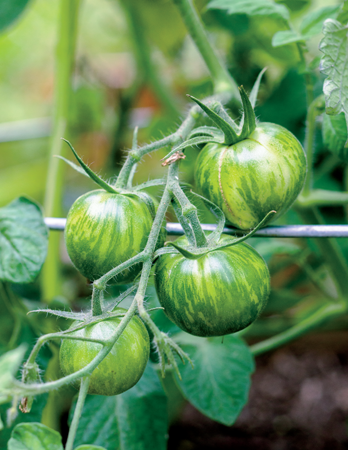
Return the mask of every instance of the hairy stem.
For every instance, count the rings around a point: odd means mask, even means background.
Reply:
[[[102,314],[103,312],[103,298],[104,292],[100,290],[93,288],[92,299],[92,315],[94,316],[98,316]]]
[[[93,371],[107,355],[123,332],[132,318],[135,314],[137,309],[137,301],[134,299],[129,309],[112,335],[109,339],[103,342],[104,347],[100,351],[94,359],[83,368],[74,373],[67,376],[63,377],[58,380],[45,383],[37,383],[25,384],[20,382],[14,381],[14,390],[19,390],[20,396],[23,391],[25,395],[36,395],[56,389],[73,382],[83,377],[91,375]],[[72,335],[70,339],[75,338]],[[32,354],[29,359],[32,359]]]
[[[73,446],[79,422],[82,412],[85,401],[87,395],[90,382],[90,376],[82,378],[77,402],[74,413],[73,419],[70,427],[67,441],[66,445],[65,450],[73,450]]]
[[[173,0],[178,8],[184,22],[192,39],[195,43],[209,70],[213,80],[214,88],[214,93],[229,91],[235,99],[240,99],[237,85],[216,53],[209,41],[202,23],[193,5],[192,0]]]
[[[191,225],[193,233],[195,237],[195,243],[198,248],[206,247],[208,243],[200,222],[198,218],[197,209],[189,200],[181,188],[179,184],[178,179],[174,178],[174,179],[170,184],[170,189],[173,195],[176,199],[180,205],[182,214],[189,222]]]

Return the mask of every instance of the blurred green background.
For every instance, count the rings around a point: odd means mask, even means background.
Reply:
[[[74,89],[70,118],[68,138],[84,159],[97,171],[108,177],[116,175],[125,154],[124,150],[130,147],[134,125],[140,126],[139,143],[145,143],[171,132],[179,124],[186,107],[186,92],[201,97],[212,92],[207,69],[186,32],[177,11],[170,1],[158,0],[134,1],[141,37],[150,47],[152,65],[157,72],[170,100],[161,98],[161,93],[148,78],[145,66],[137,55],[132,34],[122,3],[114,0],[86,0],[82,3],[79,21],[76,66],[73,82]],[[4,205],[20,194],[28,195],[42,203],[45,187],[49,148],[50,121],[54,106],[54,62],[58,16],[58,0],[32,0],[19,18],[0,34],[0,95],[2,107],[0,111],[0,204]],[[262,67],[268,66],[260,92],[257,113],[260,120],[276,122],[287,127],[303,141],[305,113],[306,109],[303,75],[298,70],[298,55],[295,44],[272,49],[271,38],[276,31],[284,29],[283,24],[278,20],[250,18],[244,15],[229,16],[218,10],[206,10],[206,1],[198,1],[197,5],[208,28],[212,42],[226,60],[234,79],[249,90]],[[90,182],[66,167],[66,188],[64,206],[65,212],[76,197],[93,186]],[[134,181],[139,182],[162,175],[164,171],[158,161],[164,154],[165,149],[145,158],[138,170]],[[283,1],[290,9],[294,25],[310,11],[329,4],[326,0],[311,1]],[[185,181],[192,181],[192,167],[197,149],[190,149],[181,168]],[[318,45],[321,35],[316,35],[309,43],[309,60],[318,67]],[[317,70],[315,83],[316,93],[320,93],[322,81]],[[322,150],[319,142],[317,149],[318,156]],[[335,185],[335,180],[325,180],[330,184]]]

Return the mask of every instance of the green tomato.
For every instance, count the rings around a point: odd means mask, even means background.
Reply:
[[[268,268],[262,257],[248,244],[242,243],[234,246],[213,251],[196,259],[188,259],[180,254],[164,254],[158,258],[155,269],[155,285],[159,301],[168,317],[180,328],[190,334],[206,337],[211,336],[220,336],[236,332],[245,328],[255,320],[266,305],[270,291],[270,277]],[[223,234],[219,243],[231,238]],[[183,237],[176,241],[182,244],[188,241]]]
[[[199,191],[223,210],[228,221],[234,226],[241,229],[248,229],[253,228],[272,210],[278,212],[270,220],[274,220],[287,211],[299,194],[305,181],[307,167],[305,154],[300,143],[292,133],[279,125],[268,123],[260,123],[249,137],[231,146],[220,144],[207,144],[200,153],[197,159],[195,169],[195,181]]]
[[[152,226],[156,208],[154,202],[148,194],[114,194],[101,190],[95,190],[87,193],[78,198],[72,206],[68,214],[65,230],[65,240],[68,253],[71,260],[77,269],[89,280],[94,281],[115,267],[141,252],[145,247]],[[140,271],[142,264],[137,264],[125,270],[109,282],[114,283],[130,283]],[[162,247],[165,239],[165,227],[163,226],[157,243],[158,247]]]
[[[110,352],[92,373],[88,393],[93,394],[110,396],[119,394],[133,387],[140,379],[144,371],[149,358],[150,346],[150,342],[148,333],[144,325],[140,319],[136,316],[131,319],[128,325],[114,345]],[[94,359],[102,348],[101,344],[78,340],[63,339],[59,355],[61,369],[64,375],[69,375],[83,368]],[[103,340],[109,338],[115,331],[122,318],[116,317],[86,327],[71,334],[78,336]],[[74,322],[71,327],[77,326],[78,322]],[[127,311],[119,308],[114,311]],[[77,388],[80,384],[80,379],[76,383]]]

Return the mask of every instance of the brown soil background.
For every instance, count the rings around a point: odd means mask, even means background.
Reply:
[[[253,376],[249,400],[235,424],[231,428],[212,421],[201,414],[189,404],[185,406],[179,421],[172,425],[169,434],[168,450],[228,450],[339,450],[348,449],[348,332],[344,331],[311,335],[283,348],[256,358],[256,370]]]

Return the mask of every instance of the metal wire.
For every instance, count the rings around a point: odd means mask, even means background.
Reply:
[[[335,237],[337,238],[348,237],[348,225],[287,225],[283,226],[269,226],[257,231],[254,236],[257,237],[284,237],[288,238],[297,237],[307,237],[324,238]],[[49,229],[53,230],[62,231],[64,230],[66,222],[66,218],[45,218],[45,222]],[[167,229],[168,235],[180,235],[184,234],[182,227],[179,223],[167,223]],[[225,227],[224,232],[225,234],[242,236],[246,234],[246,231],[240,230],[230,227]],[[203,229],[206,231],[213,231],[216,226],[212,224],[202,224]]]

